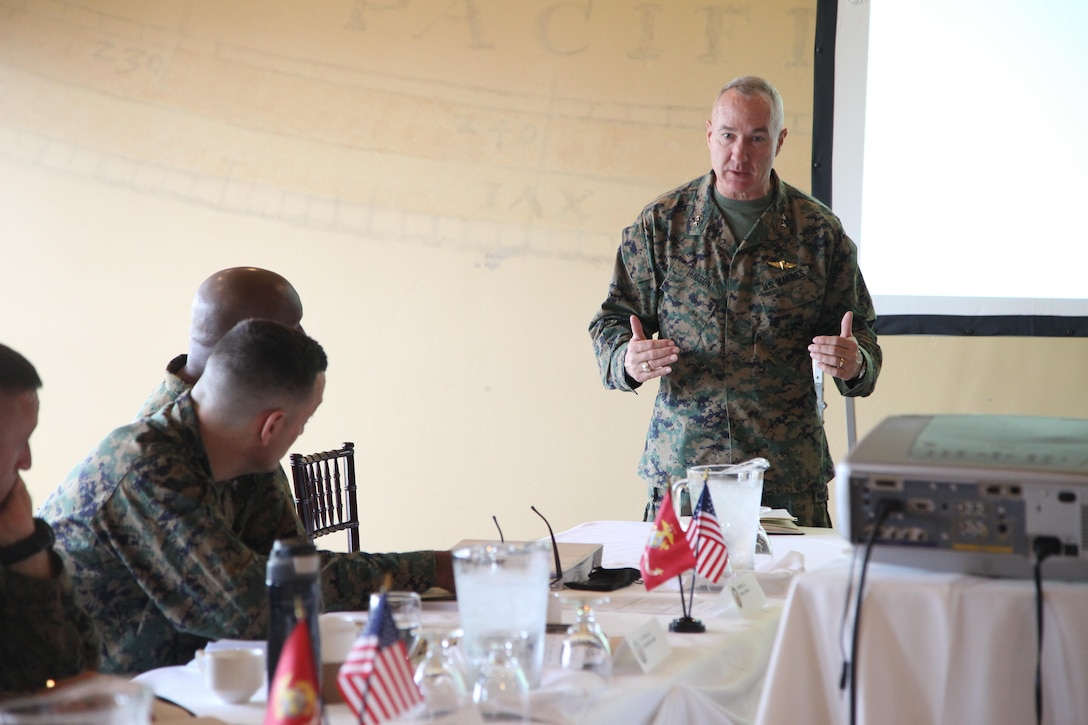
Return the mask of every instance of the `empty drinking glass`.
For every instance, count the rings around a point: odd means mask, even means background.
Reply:
[[[486,658],[480,665],[473,692],[473,701],[477,706],[480,714],[485,720],[498,721],[529,721],[529,683],[517,652],[526,650],[528,636],[514,638],[502,635],[481,635],[479,643],[486,653]]]
[[[387,604],[409,658],[414,662],[416,655],[416,650],[419,644],[422,614],[421,598],[418,593],[407,591],[387,591],[386,596]],[[370,598],[370,611],[375,608],[381,596],[381,592],[373,592]]]
[[[460,629],[440,629],[424,628],[422,632],[422,638],[425,644],[425,654],[415,672],[414,678],[424,698],[425,704],[423,715],[427,717],[436,717],[456,711],[468,703],[468,694],[460,661],[453,644],[461,635]]]
[[[146,684],[114,676],[97,675],[88,679],[23,698],[7,700],[0,704],[0,723],[19,725],[54,725],[61,722],[67,725],[144,725],[151,722],[152,689]]]
[[[767,532],[761,524],[757,528],[755,555],[764,555],[773,556],[773,548]]]
[[[606,681],[610,679],[612,670],[611,649],[607,638],[596,621],[593,607],[605,604],[610,600],[607,596],[598,598],[564,598],[560,601],[565,605],[575,607],[577,620],[568,630],[562,644],[561,655],[561,665],[564,669],[591,672],[596,674]]]

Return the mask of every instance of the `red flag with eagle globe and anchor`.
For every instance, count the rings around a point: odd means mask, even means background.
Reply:
[[[308,624],[306,618],[300,618],[283,647],[269,691],[264,725],[318,725],[321,720],[321,704],[319,698],[317,669],[314,659]]]
[[[650,591],[669,579],[696,567],[696,558],[680,525],[671,501],[671,492],[667,488],[655,518],[654,526],[640,561],[640,569],[646,590]]]

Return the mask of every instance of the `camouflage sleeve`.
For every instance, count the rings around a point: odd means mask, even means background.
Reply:
[[[347,611],[364,609],[368,607],[370,593],[380,588],[386,572],[392,572],[392,589],[423,592],[435,585],[435,555],[433,551],[421,551],[393,554],[376,554],[363,552],[343,553],[322,551],[324,604],[327,611]]]
[[[269,554],[275,541],[279,539],[304,538],[305,531],[295,505],[293,491],[287,475],[282,466],[271,473],[245,476],[230,482],[231,493],[237,513],[234,520],[234,529],[248,546],[264,556]]]
[[[150,458],[131,468],[105,506],[98,536],[105,539],[135,581],[171,625],[180,632],[209,639],[265,637],[267,627],[266,589],[264,581],[267,558],[252,549],[236,534],[205,484],[204,473],[175,460]]]
[[[322,586],[325,608],[330,611],[350,611],[367,608],[371,591],[379,589],[387,572],[392,572],[394,589],[423,592],[432,587],[435,580],[435,559],[433,551],[390,554],[378,554],[362,552],[349,553],[322,551]],[[246,511],[241,525],[243,540],[263,555],[268,555],[275,539],[304,538],[305,532],[294,503],[293,489],[282,466],[272,474],[246,477],[238,492],[239,496],[246,496]],[[255,490],[263,493],[254,495]]]
[[[649,225],[644,219],[624,230],[621,245],[617,253],[608,294],[601,307],[590,322],[589,331],[597,358],[603,385],[608,388],[629,391],[636,389],[640,384],[628,378],[624,369],[624,361],[627,345],[632,335],[629,318],[632,314],[639,317],[647,337],[659,331],[657,315],[657,293],[653,272]]]
[[[100,654],[99,639],[91,618],[75,603],[70,581],[57,554],[51,550],[50,555],[58,575],[54,580],[28,577],[0,568],[0,676],[0,693],[25,692],[42,688],[49,679],[57,680],[98,668]]]
[[[210,639],[232,638],[259,639],[265,637],[268,627],[265,577],[268,555],[254,550],[234,530],[206,486],[200,486],[201,474],[180,462],[149,458],[127,475],[108,503],[110,525],[104,534],[130,574],[170,624],[180,632]],[[402,554],[339,553],[323,552],[323,593],[327,610],[366,609],[370,592],[379,586],[386,571],[392,571],[394,588],[424,591],[435,582],[435,553],[427,551]],[[288,501],[285,488],[279,487],[283,499]]]
[[[865,372],[858,380],[848,381],[834,378],[837,388],[846,397],[864,397],[873,392],[882,364],[882,352],[875,332],[876,312],[858,263],[857,246],[843,233],[828,284],[824,307],[825,315],[820,329],[838,330],[841,319],[847,310],[853,311],[854,315],[852,331],[865,362]]]

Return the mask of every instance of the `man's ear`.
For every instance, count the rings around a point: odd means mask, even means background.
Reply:
[[[285,424],[285,414],[283,410],[275,409],[265,413],[259,431],[262,444],[266,446]]]
[[[781,150],[785,140],[788,133],[788,129],[782,128],[778,135],[776,147],[775,152],[776,157]]]

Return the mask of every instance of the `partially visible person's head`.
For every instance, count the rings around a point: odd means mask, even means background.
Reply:
[[[302,432],[306,423],[321,403],[325,386],[326,354],[319,344],[299,329],[291,329],[273,321],[252,319],[240,322],[219,340],[208,359],[204,373],[193,389],[193,396],[203,415],[211,416],[237,430],[255,429],[259,442],[252,440],[259,466],[252,471],[273,470]]]
[[[35,368],[24,356],[7,346],[0,344],[0,502],[5,500],[18,479],[20,471],[29,469],[31,465],[29,439],[38,422],[39,402],[37,392],[42,383]]]
[[[301,300],[290,282],[277,273],[254,267],[236,267],[218,271],[205,280],[198,289],[193,301],[190,330],[190,341],[186,371],[193,382],[202,374],[209,355],[218,341],[239,322],[248,319],[270,320],[292,329],[299,329],[303,311]]]
[[[769,82],[754,76],[743,76],[728,83],[720,91],[712,108],[711,118],[707,122],[707,141],[718,191],[727,198],[742,200],[760,199],[771,192],[770,179],[774,161],[788,132],[784,127],[784,110],[781,95]]]

